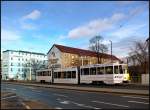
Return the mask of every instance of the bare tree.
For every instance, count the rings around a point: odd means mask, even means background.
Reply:
[[[31,76],[33,80],[37,80],[35,79],[36,77],[36,71],[40,69],[46,69],[47,67],[47,62],[45,61],[40,61],[33,59],[30,60],[30,61],[25,64],[24,71],[24,76],[26,77],[28,72],[29,74],[31,71]]]
[[[91,38],[89,42],[90,42],[90,44],[89,49],[96,52],[97,53],[98,63],[102,63],[102,54],[99,53],[106,53],[108,51],[108,47],[106,45],[102,44],[103,38],[102,36],[96,36],[92,38]]]
[[[141,69],[145,70],[144,73],[148,73],[146,72],[148,68],[148,62],[149,64],[148,59],[148,51],[144,42],[139,41],[135,41],[134,44],[133,48],[129,49],[132,51],[129,53],[129,62],[132,62],[133,66],[137,66],[137,65],[141,67]]]

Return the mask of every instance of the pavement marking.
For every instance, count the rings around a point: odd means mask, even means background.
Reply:
[[[37,89],[34,87],[26,87],[32,89]]]
[[[42,92],[37,90],[32,90],[30,91],[37,92]]]
[[[57,107],[54,108],[57,109],[61,109],[63,108]]]
[[[11,97],[7,97],[1,98],[1,100],[6,99],[17,97],[18,96],[9,96]]]
[[[26,109],[32,109],[30,107],[23,102],[22,101],[22,105],[26,107]]]
[[[117,104],[110,103],[106,102],[96,101],[91,101],[97,103],[101,103],[111,105],[117,106],[126,107],[128,108],[129,106]]]
[[[69,104],[69,101],[63,101],[59,103],[65,104]]]
[[[85,107],[93,109],[102,109],[100,108],[99,108],[91,106],[78,103],[71,101],[72,103],[76,105],[81,107]]]
[[[15,90],[17,89],[11,88],[5,88],[8,89]]]
[[[136,103],[146,104],[150,104],[148,103],[135,101],[129,101],[127,102]]]
[[[128,96],[120,96],[123,97],[134,98],[145,99],[150,99],[148,98],[140,97]]]
[[[53,94],[53,95],[65,97],[69,97],[68,96],[60,94]]]

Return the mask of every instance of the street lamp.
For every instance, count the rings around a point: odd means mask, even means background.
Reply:
[[[111,44],[111,64],[112,62],[112,42],[113,41],[109,40]]]

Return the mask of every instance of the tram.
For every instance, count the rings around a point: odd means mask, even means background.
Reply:
[[[36,78],[37,82],[49,82],[56,83],[73,84],[79,84],[84,83],[88,84],[92,83],[101,84],[99,83],[112,84],[116,84],[120,83],[129,82],[130,81],[129,74],[127,68],[127,64],[123,64],[113,63],[111,64],[95,64],[82,66],[76,67],[71,67],[63,69],[59,68],[55,70],[52,71],[51,69],[43,70],[39,70],[38,69]]]

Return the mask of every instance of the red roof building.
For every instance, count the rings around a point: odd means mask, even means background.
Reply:
[[[48,58],[50,62],[48,63],[53,64],[57,64],[57,63],[64,67],[72,66],[76,66],[88,64],[96,64],[97,62],[97,53],[93,51],[87,50],[76,48],[66,46],[55,44],[54,44],[50,50],[49,50],[47,54],[48,54]],[[103,63],[107,63],[111,61],[111,55],[103,53],[99,53],[99,54],[102,58],[103,59]],[[119,61],[120,63],[120,58],[119,60],[116,56],[112,55],[112,58],[113,62]],[[57,58],[57,62],[56,60]]]

